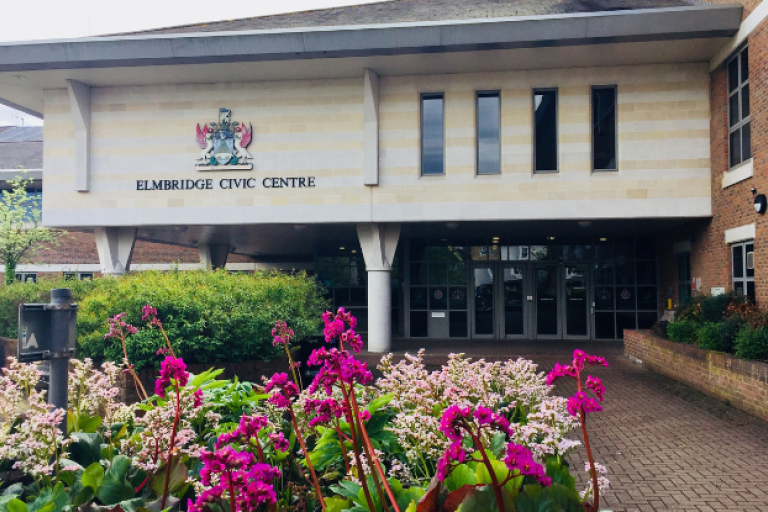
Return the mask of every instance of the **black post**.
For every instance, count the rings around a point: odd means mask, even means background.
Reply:
[[[51,313],[51,340],[50,379],[48,395],[48,403],[66,410],[68,406],[68,363],[71,355],[70,348],[74,346],[74,339],[76,324],[76,306],[72,305],[72,293],[69,288],[51,289],[51,302],[49,306]],[[66,432],[66,418],[61,431]]]

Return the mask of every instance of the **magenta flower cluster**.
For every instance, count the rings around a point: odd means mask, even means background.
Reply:
[[[142,321],[150,320],[150,326],[162,325],[160,321],[157,317],[157,309],[149,304],[146,304],[142,309]]]
[[[452,443],[438,462],[437,471],[437,477],[442,481],[448,476],[454,462],[463,463],[467,458],[467,453],[462,444],[465,436],[470,436],[478,450],[484,450],[478,446],[483,429],[499,431],[509,436],[513,435],[508,419],[502,414],[496,413],[488,407],[478,406],[474,408],[451,405],[445,410],[440,423],[440,430]],[[545,473],[543,467],[534,460],[532,452],[528,448],[510,441],[507,447],[507,455],[504,460],[507,467],[511,473],[510,478],[519,475],[529,476],[545,486],[551,485],[552,481]]]
[[[334,348],[327,350],[322,347],[313,351],[308,360],[309,366],[320,366],[320,370],[308,388],[308,393],[313,394],[319,387],[323,387],[327,394],[331,396],[333,386],[342,383],[354,386],[355,384],[368,385],[373,381],[373,377],[366,364],[357,360],[347,351]]]
[[[186,365],[182,359],[171,356],[167,356],[161,364],[160,375],[155,384],[155,393],[161,397],[165,397],[165,389],[172,384],[172,378],[178,386],[182,387],[187,385],[190,376],[186,370]]]
[[[273,338],[273,346],[284,345],[288,345],[295,336],[294,332],[287,325],[285,321],[277,320],[275,326],[271,331]]]
[[[326,425],[330,423],[335,419],[341,418],[345,410],[338,401],[332,398],[323,400],[313,399],[307,399],[304,404],[306,416],[311,418],[308,424],[311,429],[317,425]]]
[[[266,383],[265,390],[268,393],[273,391],[277,391],[269,397],[269,402],[278,407],[284,409],[290,408],[291,398],[299,395],[299,390],[295,383],[289,379],[287,373],[277,373]]]
[[[608,366],[606,359],[600,356],[589,355],[582,350],[578,349],[573,352],[573,360],[571,366],[565,366],[557,363],[547,377],[547,384],[552,385],[557,379],[568,376],[577,380],[579,391],[569,398],[567,404],[567,410],[573,417],[579,417],[581,410],[585,413],[598,412],[604,410],[598,402],[604,400],[605,388],[600,378],[592,376],[588,376],[584,387],[593,393],[594,397],[582,390],[581,381],[581,371],[587,366]]]
[[[224,497],[228,495],[231,510],[238,512],[250,512],[265,504],[274,504],[278,500],[273,487],[273,481],[281,476],[280,470],[264,463],[258,463],[253,455],[247,452],[240,452],[229,446],[225,446],[213,452],[203,451],[201,455],[203,466],[200,472],[201,484],[211,487],[200,494],[194,503],[189,499],[188,508],[189,512],[210,512],[219,508],[226,510],[223,504]],[[213,477],[218,474],[218,484]]]
[[[342,350],[346,343],[355,353],[359,353],[363,345],[362,338],[355,331],[357,324],[357,319],[343,308],[339,308],[336,314],[327,311],[323,314],[325,342],[331,343],[339,337]]]
[[[104,337],[104,339],[113,338],[119,338],[126,335],[137,333],[137,328],[121,320],[127,315],[123,312],[116,315],[108,320],[109,326],[109,332]]]

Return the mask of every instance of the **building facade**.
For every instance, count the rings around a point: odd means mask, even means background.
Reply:
[[[369,350],[388,350],[392,334],[412,338],[617,339],[625,328],[650,328],[667,304],[692,287],[755,290],[746,262],[756,243],[740,238],[745,277],[725,280],[726,272],[705,256],[717,239],[718,224],[747,178],[721,189],[724,162],[739,174],[753,155],[745,150],[758,120],[743,103],[752,81],[740,79],[726,95],[736,95],[741,118],[723,128],[718,85],[728,73],[712,63],[742,32],[742,5],[712,5],[681,1],[627,1],[605,6],[582,3],[500,4],[477,0],[435,3],[422,0],[403,1],[55,43],[43,42],[0,47],[0,98],[44,115],[43,220],[49,226],[94,233],[104,273],[128,272],[136,240],[197,248],[203,262],[221,267],[230,253],[285,269],[300,261],[324,282],[335,305],[354,309],[368,335]],[[722,134],[740,143],[739,158],[722,161]],[[32,91],[5,84],[17,75],[40,87]],[[730,250],[725,240],[714,252],[719,259]]]

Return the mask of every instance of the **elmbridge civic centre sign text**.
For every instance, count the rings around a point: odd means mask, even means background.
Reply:
[[[160,190],[164,191],[177,190],[212,190],[217,188],[227,190],[239,189],[272,188],[315,188],[315,176],[310,177],[289,177],[285,178],[267,177],[262,179],[252,178],[226,178],[217,180],[209,179],[161,180],[136,180],[136,191],[147,191]]]

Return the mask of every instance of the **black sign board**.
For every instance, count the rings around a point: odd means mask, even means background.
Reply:
[[[74,349],[75,332],[67,333],[70,345],[65,353],[59,353],[54,349],[51,328],[52,323],[51,316],[54,310],[60,309],[50,304],[21,304],[19,308],[18,349],[18,361],[23,362],[30,362],[65,357],[70,357]],[[73,321],[69,321],[69,330],[75,331],[76,325],[76,306],[72,305],[71,316]]]

